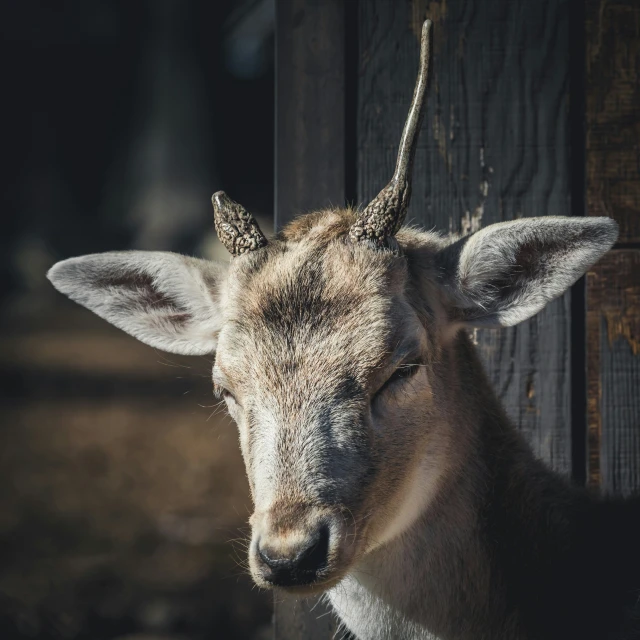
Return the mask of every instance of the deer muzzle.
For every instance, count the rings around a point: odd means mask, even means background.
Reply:
[[[353,554],[349,540],[353,539],[347,519],[339,508],[325,507],[303,504],[293,504],[272,508],[267,511],[254,513],[251,519],[253,533],[249,556],[251,571],[255,581],[262,587],[278,587],[295,590],[325,585],[335,579]]]

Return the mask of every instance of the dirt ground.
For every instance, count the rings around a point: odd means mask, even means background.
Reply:
[[[52,306],[4,317],[0,325],[0,380],[2,391],[0,443],[0,638],[157,640],[256,639],[270,637],[271,595],[257,591],[243,567],[250,501],[234,425],[215,404],[211,391],[209,359],[167,356],[141,344],[71,303],[56,301]]]

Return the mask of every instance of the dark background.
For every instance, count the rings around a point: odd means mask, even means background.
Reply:
[[[234,425],[215,407],[210,388],[208,359],[171,357],[143,346],[57,294],[45,279],[46,269],[59,259],[93,252],[134,248],[162,250],[226,259],[215,238],[210,195],[222,188],[256,214],[266,232],[273,226],[274,1],[80,0],[41,2],[22,0],[3,3],[1,17],[3,108],[2,231],[0,235],[0,379],[2,387],[0,445],[0,638],[140,639],[268,638],[272,597],[256,590],[245,572],[243,543],[250,502]]]

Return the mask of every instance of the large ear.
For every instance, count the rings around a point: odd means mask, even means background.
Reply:
[[[207,261],[164,252],[131,251],[103,253],[68,259],[54,265],[46,275],[58,290],[104,319],[149,345],[168,352],[187,355],[201,355],[214,353],[222,323],[220,292],[226,278],[227,267]]]
[[[613,246],[618,236],[617,223],[612,219],[601,217],[592,218],[544,217],[493,224],[444,248],[435,257],[437,277],[452,304],[452,320],[477,326],[488,325],[511,326],[536,314],[550,301],[563,293]]]

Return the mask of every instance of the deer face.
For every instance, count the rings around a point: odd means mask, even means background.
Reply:
[[[360,553],[379,542],[390,517],[395,513],[417,443],[415,426],[423,421],[431,405],[431,389],[428,372],[431,355],[427,333],[405,292],[409,276],[406,261],[389,252],[376,252],[344,242],[344,236],[327,241],[321,237],[320,242],[309,239],[279,244],[259,255],[233,261],[225,304],[230,313],[220,333],[213,373],[214,384],[240,429],[240,440],[255,505],[251,521],[253,532],[249,560],[256,582],[286,585],[321,584],[337,580]],[[329,214],[321,227],[330,228],[333,214]]]
[[[48,276],[58,289],[144,342],[170,352],[199,354],[216,353],[213,374],[214,391],[224,400],[239,429],[240,441],[254,504],[249,564],[258,585],[325,587],[337,581],[362,554],[391,536],[390,523],[399,515],[421,442],[429,437],[429,429],[418,429],[432,409],[431,363],[434,348],[420,311],[406,294],[411,279],[406,259],[393,252],[375,250],[345,241],[353,213],[329,211],[309,233],[293,232],[263,249],[237,257],[225,266],[169,254],[144,252],[102,254],[64,261],[53,268]]]
[[[450,399],[451,369],[457,366],[449,351],[461,327],[487,324],[512,325],[532,315],[569,286],[614,243],[616,223],[606,218],[543,218],[496,224],[454,243],[428,233],[401,231],[397,236],[398,250],[381,249],[371,244],[350,242],[347,235],[355,217],[352,211],[333,211],[300,219],[273,242],[221,265],[167,253],[141,252],[106,253],[67,260],[54,266],[48,276],[59,290],[149,345],[178,354],[214,354],[213,383],[239,427],[241,445],[254,503],[249,561],[254,580],[260,585],[313,590],[327,588],[340,579],[366,553],[406,530],[429,506],[448,467],[455,465],[459,436]]]
[[[52,283],[62,292],[145,343],[176,354],[214,354],[213,383],[239,427],[240,441],[255,507],[249,558],[253,578],[260,585],[312,590],[331,587],[370,550],[405,531],[430,504],[448,467],[456,464],[456,404],[451,402],[452,372],[458,364],[450,348],[463,326],[514,324],[531,316],[576,281],[613,243],[617,235],[615,222],[605,218],[539,218],[493,225],[459,241],[447,241],[433,234],[399,230],[409,201],[411,168],[426,82],[429,22],[423,30],[420,72],[393,179],[363,211],[329,211],[307,216],[289,226],[276,240],[268,244],[251,215],[220,192],[213,196],[216,228],[221,241],[236,257],[226,266],[167,253],[139,252],[107,253],[62,261],[48,272]]]

